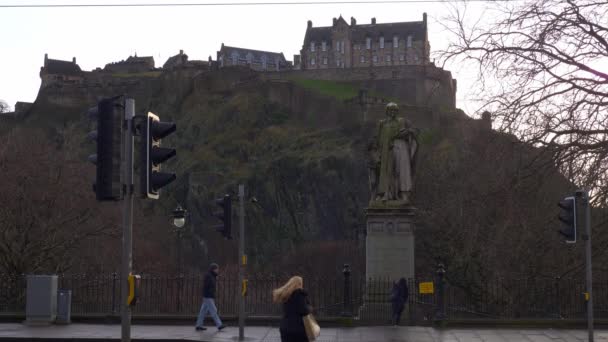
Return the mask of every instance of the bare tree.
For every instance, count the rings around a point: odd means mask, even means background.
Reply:
[[[511,2],[493,5],[483,17],[499,18],[487,25],[479,21],[473,25],[467,25],[466,7],[455,7],[443,24],[457,38],[440,55],[444,62],[468,62],[473,64],[478,72],[477,95],[482,104],[480,111],[490,110],[493,114],[497,129],[514,134],[524,141],[543,148],[550,153],[564,175],[577,184],[593,189],[596,203],[605,205],[608,201],[608,62],[608,1],[596,0],[535,0],[523,2]]]
[[[5,101],[0,99],[0,113],[5,113],[10,111],[10,107],[9,106]]]
[[[79,254],[75,252],[81,249],[82,243],[88,239],[110,234],[116,227],[116,220],[111,219],[112,206],[99,206],[91,192],[83,190],[90,187],[89,181],[92,177],[92,169],[79,159],[68,146],[75,146],[74,142],[70,140],[70,132],[64,132],[62,139],[65,148],[60,148],[41,131],[22,129],[15,129],[0,138],[0,186],[2,190],[0,194],[0,249],[0,274],[17,275],[28,272],[59,272],[70,268],[72,262],[78,262]],[[103,246],[98,246],[99,251],[103,250]]]

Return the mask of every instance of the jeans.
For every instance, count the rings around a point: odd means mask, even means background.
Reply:
[[[216,327],[219,327],[223,324],[218,315],[216,306],[213,298],[203,298],[203,302],[196,322],[196,327],[202,327],[205,316],[206,316],[208,312],[215,323]]]

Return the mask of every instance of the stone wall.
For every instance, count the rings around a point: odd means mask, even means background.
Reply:
[[[279,80],[306,79],[327,80],[353,83],[357,86],[368,91],[381,93],[404,104],[428,107],[438,110],[449,111],[456,109],[456,82],[452,77],[450,72],[431,65],[408,65],[401,66],[343,69],[339,68],[319,70],[295,70],[271,73],[262,73],[262,78],[268,80]]]

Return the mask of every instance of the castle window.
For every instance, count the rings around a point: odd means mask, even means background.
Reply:
[[[404,55],[400,55],[399,59],[400,61],[404,61],[405,59]]]
[[[310,62],[311,63],[309,64],[314,66],[315,64],[315,59],[313,58],[311,58]]]
[[[345,45],[344,43],[346,42],[342,41],[341,42],[341,50],[340,50],[343,55],[345,52]]]
[[[369,49],[367,50],[371,49],[371,38],[366,38],[366,49]]]
[[[232,60],[232,65],[236,65],[237,64],[238,54],[237,52],[232,52],[231,56]]]
[[[338,68],[341,64],[341,61],[342,60],[338,59],[336,61],[336,65]]]
[[[407,45],[408,49],[410,47],[412,47],[412,39],[411,35],[407,37]]]
[[[310,50],[311,52],[315,52],[315,45],[314,41],[312,42],[310,42]]]
[[[363,55],[360,56],[360,61],[361,63],[365,63],[365,56]]]
[[[391,62],[391,55],[387,55],[386,58],[386,62]]]
[[[395,35],[393,38],[393,48],[398,48],[399,44],[398,36]]]
[[[378,56],[374,55],[373,58],[373,62],[378,62]]]
[[[327,49],[326,42],[324,41],[322,41],[322,51],[326,51]]]
[[[326,65],[328,64],[328,60],[327,57],[323,57],[323,64]]]
[[[384,45],[385,41],[384,42],[384,37],[380,37],[380,42],[379,40],[380,45],[380,49],[384,49]]]

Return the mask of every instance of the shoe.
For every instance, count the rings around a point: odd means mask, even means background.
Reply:
[[[207,330],[207,328],[199,326],[198,326],[194,329],[197,331],[202,331]]]
[[[220,331],[221,331],[225,328],[227,327],[223,324],[217,328],[219,332]]]

